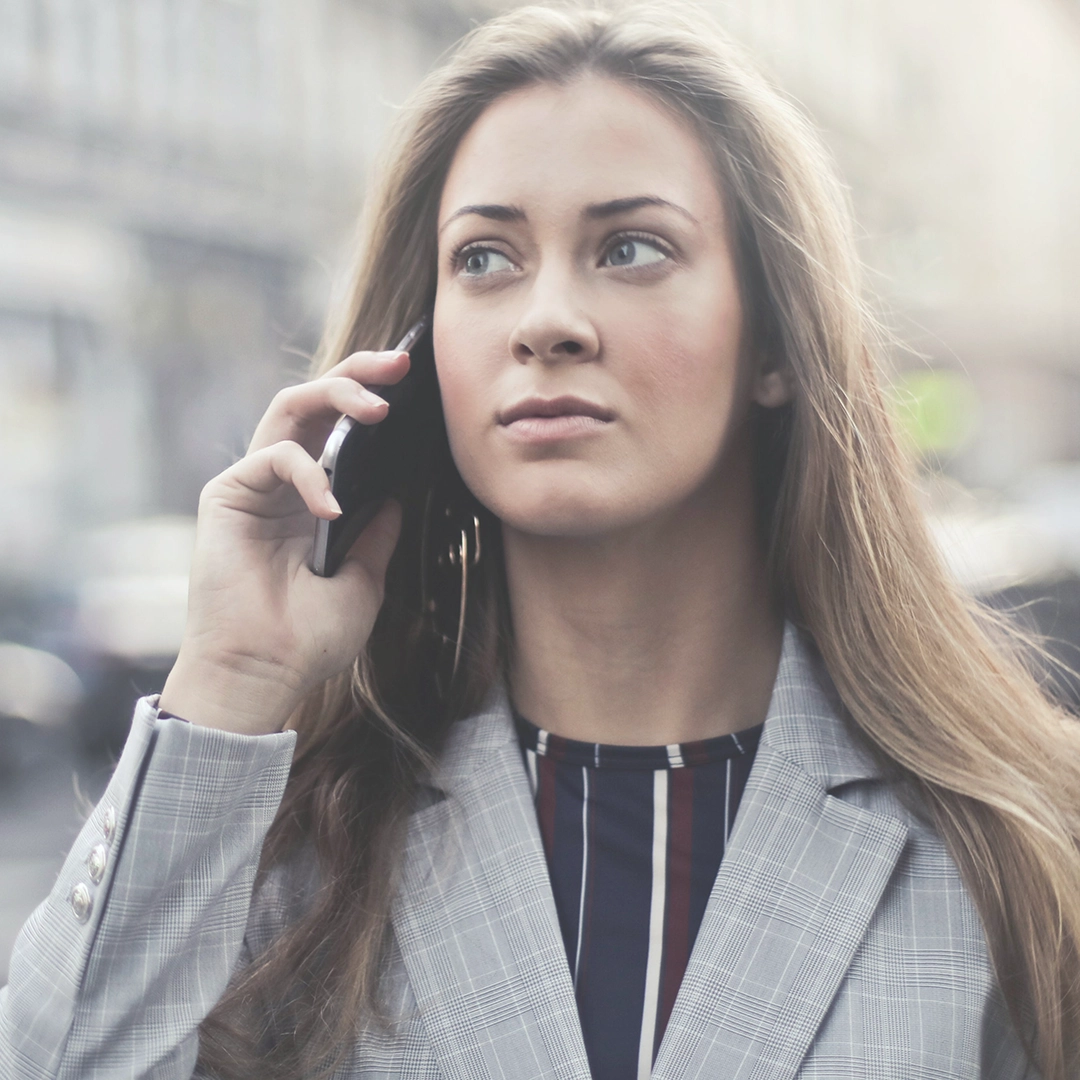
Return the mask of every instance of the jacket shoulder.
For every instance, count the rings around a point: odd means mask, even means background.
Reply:
[[[908,839],[883,896],[799,1078],[837,1076],[837,1054],[866,1053],[853,1036],[856,1031],[892,1032],[889,1038],[875,1040],[883,1075],[920,1075],[919,1066],[929,1075],[940,1075],[943,1063],[949,1061],[949,1075],[981,1080],[1037,1080],[1037,1075],[1015,1030],[997,980],[980,915],[946,843],[909,792],[884,779],[848,783],[831,793],[833,798],[904,822]]]

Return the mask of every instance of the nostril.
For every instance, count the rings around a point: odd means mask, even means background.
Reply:
[[[582,345],[578,342],[569,340],[561,343],[557,348],[562,350],[571,355],[576,355],[582,351]]]

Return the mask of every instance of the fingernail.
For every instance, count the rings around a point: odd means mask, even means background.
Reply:
[[[329,509],[337,515],[342,515],[342,509],[331,491],[327,491],[324,496],[324,502]]]
[[[368,402],[374,406],[388,406],[388,402],[384,399],[370,391],[364,389],[363,393]]]

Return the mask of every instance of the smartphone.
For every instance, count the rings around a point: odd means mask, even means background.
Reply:
[[[425,314],[408,331],[395,348],[410,353],[410,370],[396,385],[370,387],[390,404],[386,418],[376,424],[364,425],[345,415],[339,420],[328,439],[320,459],[334,495],[342,509],[342,514],[332,521],[317,519],[310,568],[316,575],[330,577],[337,571],[352,545],[388,497],[402,490],[441,416],[431,346],[430,318]]]

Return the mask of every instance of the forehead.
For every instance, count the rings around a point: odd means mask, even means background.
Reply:
[[[703,225],[722,225],[723,214],[715,170],[706,149],[690,124],[644,93],[613,79],[589,75],[564,85],[536,85],[506,94],[485,110],[464,137],[455,154],[443,188],[439,218],[441,224],[459,205],[482,203],[519,204],[532,218],[574,211],[586,204],[643,194],[659,196],[687,208]]]

